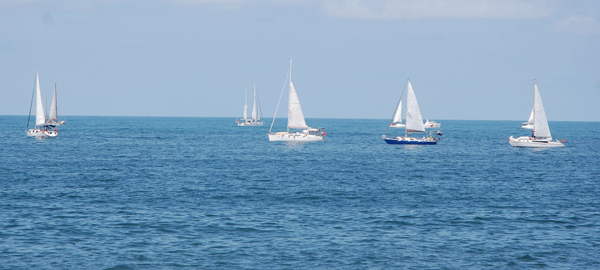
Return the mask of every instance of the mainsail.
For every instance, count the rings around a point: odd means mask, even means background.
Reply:
[[[399,104],[398,104],[396,112],[394,116],[393,123],[401,123],[402,121],[402,100],[400,100]]]
[[[260,120],[259,114],[258,111],[257,92],[256,94],[256,84],[254,84],[254,100],[252,112],[252,119],[256,121]]]
[[[551,135],[548,124],[540,94],[536,84],[534,82],[534,120],[533,135],[536,137],[551,137]]]
[[[36,117],[36,126],[40,126],[45,124],[46,122],[44,110],[42,100],[40,87],[39,80],[39,76],[37,72],[36,73],[36,109],[35,113]]]
[[[406,128],[406,132],[426,132],[423,124],[422,117],[420,111],[414,91],[411,85],[410,81],[407,82],[408,88],[407,95],[407,99]]]
[[[50,112],[48,119],[50,121],[57,121],[57,95],[56,86],[55,84],[55,88],[52,102]]]
[[[289,92],[288,117],[288,128],[294,128],[301,129],[310,128],[306,124],[297,94],[292,82],[290,78]]]
[[[246,120],[247,118],[247,90],[245,90],[245,103],[243,115],[243,119]]]

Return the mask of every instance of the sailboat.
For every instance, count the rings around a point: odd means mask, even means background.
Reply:
[[[521,129],[533,129],[534,110],[533,107],[529,118],[527,122],[522,123]]]
[[[564,147],[563,143],[559,142],[558,140],[552,141],[552,137],[550,131],[545,112],[537,85],[534,79],[534,95],[533,118],[532,137],[523,136],[514,139],[511,135],[508,140],[511,145],[515,147],[528,147],[539,148],[560,147]]]
[[[292,82],[291,74],[292,66],[292,60],[290,60],[289,83],[288,117],[287,131],[283,132],[277,132],[275,133],[271,132],[276,117],[276,113],[275,115],[268,135],[269,141],[293,141],[302,142],[323,141],[326,134],[325,133],[322,128],[311,128],[306,124],[297,94],[297,93]],[[298,130],[295,132],[289,132],[292,130]],[[283,88],[282,90],[282,96],[283,94]],[[278,102],[277,109],[279,106]]]
[[[261,121],[262,115],[262,111],[260,107],[260,103],[258,97],[256,89],[256,84],[254,84],[254,100],[252,112],[251,119],[247,119],[247,94],[245,90],[245,104],[244,108],[243,119],[236,119],[238,126],[263,126],[264,122],[265,121]]]
[[[57,112],[57,96],[56,83],[55,86],[53,98],[52,102],[49,116],[47,120],[47,125],[55,126],[59,126],[64,124],[65,122],[66,124],[66,120],[58,121]]]
[[[34,83],[34,94],[33,92],[32,97],[28,119],[27,128],[26,132],[27,136],[38,137],[56,137],[58,133],[57,129],[52,130],[55,126],[46,124],[46,118],[44,112],[44,107],[42,101],[41,92],[39,82],[39,75],[36,70],[36,77]],[[30,118],[31,114],[31,109],[33,104],[34,96],[36,101],[35,116],[36,119],[34,128],[29,129]]]
[[[387,144],[404,144],[427,145],[437,144],[439,140],[438,135],[440,136],[443,134],[439,131],[434,131],[430,132],[430,136],[424,136],[421,138],[417,138],[408,136],[409,133],[425,133],[425,129],[416,97],[410,81],[408,79],[407,84],[406,118],[405,131],[405,135],[402,137],[388,138],[387,133],[381,137]]]

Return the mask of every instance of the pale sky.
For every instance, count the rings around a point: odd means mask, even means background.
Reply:
[[[533,78],[537,81],[548,119],[552,121],[600,121],[600,1],[524,0],[323,0],[161,0],[139,1],[102,0],[0,0],[0,115],[26,115],[29,110],[35,74],[38,66],[43,96],[51,100],[54,83],[58,85],[59,115],[234,117],[242,117],[245,88],[250,94],[256,82],[264,117],[272,117],[289,67],[289,59],[294,59],[293,80],[306,118],[391,118],[407,79],[411,80],[424,118],[435,119],[490,120],[527,120],[533,103]],[[278,112],[279,117],[286,117],[287,93]]]

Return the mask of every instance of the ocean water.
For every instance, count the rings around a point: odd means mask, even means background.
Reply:
[[[554,138],[567,139],[566,148],[541,150],[513,148],[506,142],[509,135],[528,135],[518,121],[441,121],[444,134],[438,146],[391,146],[380,140],[389,120],[307,119],[308,124],[327,128],[325,142],[296,144],[267,141],[270,118],[264,127],[237,127],[233,118],[79,117],[68,117],[57,138],[41,140],[25,136],[27,116],[0,116],[2,126],[0,148],[0,269],[409,269],[600,269],[600,122],[549,122]],[[285,130],[285,119],[277,119],[274,130]]]

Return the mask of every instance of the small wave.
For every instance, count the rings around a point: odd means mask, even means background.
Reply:
[[[133,270],[137,268],[135,267],[130,265],[120,264],[118,265],[112,267],[106,268],[104,269],[106,270]]]
[[[529,255],[525,255],[521,257],[516,258],[520,261],[527,262],[531,262],[536,261],[536,259]]]

